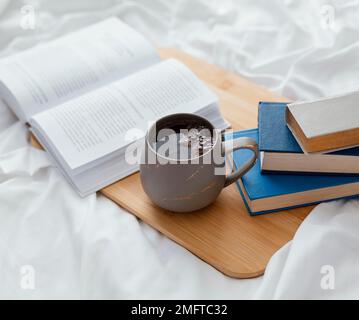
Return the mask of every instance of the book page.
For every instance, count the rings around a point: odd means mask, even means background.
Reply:
[[[216,102],[217,98],[193,73],[177,60],[166,60],[128,77],[49,110],[33,117],[30,124],[43,132],[70,168],[75,169],[87,164],[121,148],[128,144],[127,134],[134,129],[143,136],[148,128],[156,119],[169,114],[182,112],[187,113],[193,113]]]
[[[23,113],[21,117],[23,121],[28,121],[32,115],[62,103],[93,89],[142,69],[159,61],[159,57],[153,47],[137,32],[116,18],[111,18],[60,38],[37,46],[5,59],[0,62],[0,80],[16,99]]]

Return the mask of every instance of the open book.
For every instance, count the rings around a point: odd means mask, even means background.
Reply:
[[[47,43],[32,48],[0,61],[0,96],[22,121],[29,124],[33,133],[48,152],[54,162],[74,188],[84,197],[138,170],[138,163],[129,163],[125,158],[125,149],[134,139],[142,139],[150,123],[163,116],[174,113],[195,113],[205,117],[221,130],[228,126],[219,113],[217,97],[186,67],[178,61],[172,59],[161,61],[155,49],[139,34],[116,18],[111,18]]]

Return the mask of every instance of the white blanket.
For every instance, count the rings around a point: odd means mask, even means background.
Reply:
[[[48,160],[46,154],[29,146],[26,128],[18,122],[6,107],[0,105],[0,298],[298,298],[359,298],[359,279],[357,272],[359,257],[359,200],[339,201],[317,206],[301,226],[293,240],[272,257],[264,277],[248,280],[235,280],[223,275],[181,247],[160,234],[102,196],[92,196],[80,200]],[[252,1],[248,0],[194,1],[187,0],[97,1],[62,0],[12,1],[0,0],[0,57],[7,55],[112,15],[116,15],[140,31],[158,46],[175,46],[227,68],[292,99],[308,99],[357,89],[359,72],[358,1],[338,1],[332,6],[323,1]],[[31,7],[23,7],[26,3],[32,5],[35,13],[35,29],[27,29],[33,20],[23,20]]]

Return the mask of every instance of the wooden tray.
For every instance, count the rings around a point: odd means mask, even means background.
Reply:
[[[313,207],[300,208],[254,217],[250,217],[235,184],[224,189],[214,204],[204,209],[194,213],[173,213],[160,209],[151,202],[142,189],[139,174],[137,173],[107,187],[100,192],[133,214],[226,275],[237,278],[250,278],[262,275],[269,260],[276,251],[291,239],[300,224]],[[231,124],[234,130],[252,128],[257,127],[257,106],[259,101],[287,101],[282,97],[278,96],[240,77],[211,64],[172,48],[165,48],[158,50],[163,58],[175,58],[182,61],[201,79],[217,93],[220,99],[221,111],[224,116]]]

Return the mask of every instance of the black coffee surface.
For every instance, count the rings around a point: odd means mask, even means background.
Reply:
[[[195,128],[187,129],[182,129],[178,132],[173,131],[163,135],[160,131],[158,140],[154,143],[153,147],[156,151],[156,152],[162,156],[174,159],[181,160],[190,159],[198,157],[204,154],[210,150],[213,146],[213,141],[212,134],[210,130],[203,127],[199,127]]]

